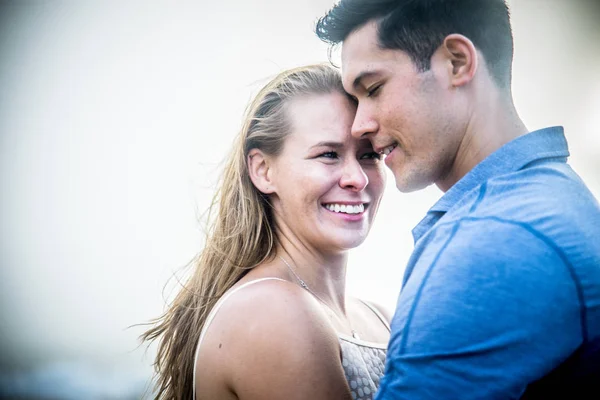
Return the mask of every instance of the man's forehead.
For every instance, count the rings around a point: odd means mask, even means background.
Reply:
[[[376,23],[374,21],[366,24],[350,33],[343,42],[341,55],[343,63],[348,63],[355,62],[360,58],[377,51],[379,49]]]
[[[348,89],[352,87],[355,80],[361,75],[365,73],[371,72],[376,68],[378,61],[382,61],[384,57],[383,50],[380,48],[377,33],[377,25],[375,21],[371,21],[349,34],[342,44],[342,50],[341,54],[342,64],[342,73],[344,82],[344,86]]]

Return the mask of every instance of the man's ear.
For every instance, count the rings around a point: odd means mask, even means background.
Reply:
[[[443,40],[442,48],[449,61],[450,75],[450,82],[453,87],[459,87],[468,83],[473,79],[478,67],[478,55],[477,50],[471,40],[460,34],[450,34]]]
[[[248,155],[248,159],[247,159],[250,178],[257,189],[264,194],[272,194],[275,190],[271,177],[272,172],[270,167],[270,160],[260,149],[251,149]]]

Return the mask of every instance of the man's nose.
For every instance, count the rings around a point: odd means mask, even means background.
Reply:
[[[367,138],[375,134],[378,129],[378,125],[371,110],[370,111],[368,107],[362,106],[359,104],[357,108],[356,114],[351,128],[351,135],[355,138],[359,139],[363,138]]]

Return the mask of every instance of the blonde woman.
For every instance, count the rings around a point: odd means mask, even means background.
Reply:
[[[319,400],[363,398],[371,399],[382,375],[389,332],[388,320],[377,307],[345,295],[345,281],[348,250],[361,244],[369,233],[385,184],[380,154],[374,152],[369,141],[352,138],[350,132],[356,109],[355,104],[344,92],[338,71],[327,65],[314,65],[283,72],[266,85],[251,104],[243,127],[226,166],[212,209],[212,223],[204,249],[198,257],[192,277],[154,327],[142,335],[145,340],[160,339],[156,362],[157,380],[156,399],[304,399]]]

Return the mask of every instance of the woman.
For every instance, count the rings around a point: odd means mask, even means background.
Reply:
[[[155,326],[143,335],[144,340],[161,339],[155,364],[157,372],[157,398],[198,399],[333,399],[372,398],[382,373],[389,328],[386,317],[368,303],[345,297],[345,279],[348,250],[361,244],[368,234],[384,189],[384,175],[379,154],[374,152],[368,140],[353,139],[350,133],[356,107],[345,93],[337,70],[324,64],[285,71],[263,88],[249,108],[247,118],[224,172],[214,204],[218,205],[204,249],[197,259],[193,276]]]

